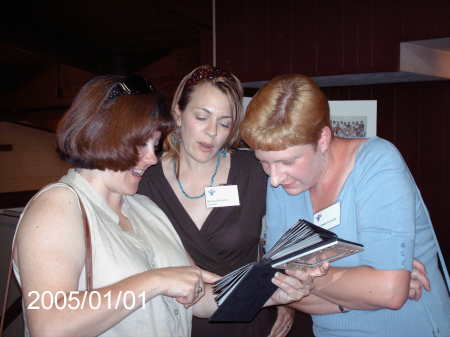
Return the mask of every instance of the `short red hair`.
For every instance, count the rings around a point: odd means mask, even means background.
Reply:
[[[241,135],[244,141],[252,148],[256,150],[273,151],[279,151],[295,145],[316,144],[320,137],[322,129],[326,126],[330,127],[330,118],[328,101],[326,97],[313,80],[304,75],[293,74],[277,76],[262,87],[252,99],[247,109],[245,118],[241,126]]]

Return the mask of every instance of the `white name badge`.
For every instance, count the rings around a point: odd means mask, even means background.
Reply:
[[[236,206],[240,205],[239,197],[237,185],[225,185],[223,186],[214,186],[205,188],[205,193],[206,207],[209,208],[219,207]]]
[[[340,224],[340,202],[336,202],[336,203],[314,214],[314,224],[328,230]]]

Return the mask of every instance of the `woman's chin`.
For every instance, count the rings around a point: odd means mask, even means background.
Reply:
[[[295,185],[296,184],[290,184],[288,185],[283,185],[283,188],[286,192],[287,193],[291,195],[297,195],[305,191],[305,189]]]

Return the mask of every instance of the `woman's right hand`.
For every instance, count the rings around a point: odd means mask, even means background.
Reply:
[[[326,262],[315,267],[311,267],[287,269],[285,270],[286,274],[278,272],[275,275],[272,279],[272,282],[279,288],[266,303],[265,306],[287,304],[301,300],[305,296],[309,295],[313,285],[314,278],[325,275],[328,271],[329,267],[329,263]]]
[[[194,266],[187,267],[171,267],[156,269],[152,271],[158,279],[158,292],[163,295],[175,298],[180,303],[187,307],[189,307],[196,303],[205,293],[205,283],[212,283],[219,279],[219,276]]]

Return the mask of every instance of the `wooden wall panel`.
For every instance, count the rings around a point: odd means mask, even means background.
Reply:
[[[342,9],[340,1],[331,1],[323,0],[318,2],[316,11],[318,22],[317,20],[318,26],[316,38],[318,46],[317,63],[315,75],[326,75],[339,73],[343,73],[343,39],[342,28]]]
[[[413,85],[400,85],[396,95],[397,99],[396,134],[395,144],[401,149],[405,149],[406,150],[402,153],[411,170],[418,176],[420,176],[419,165],[419,135],[419,117],[421,113],[421,109],[422,96],[417,85],[411,84]]]
[[[270,20],[267,20],[268,37],[267,41],[269,74],[269,79],[279,74],[292,72],[293,54],[293,44],[296,42],[295,33],[292,28],[294,19],[293,15],[294,3],[295,0],[285,0],[282,7],[278,2],[272,1],[268,3],[268,13],[270,13]]]
[[[401,26],[401,16],[402,10],[404,10],[399,2],[387,0],[377,0],[372,2],[372,10],[369,19],[373,28],[373,35],[371,40],[372,44],[371,67],[371,72],[395,71],[398,70],[399,62],[399,49]]]
[[[399,70],[399,42],[441,37],[450,35],[450,1],[430,0],[425,3],[417,1],[370,0],[366,1],[352,1],[340,0],[332,1],[318,0],[309,2],[292,0],[277,2],[266,0],[230,0],[217,3],[217,42],[218,64],[225,65],[240,75],[243,81],[252,81],[265,80],[281,73],[290,72],[298,72],[313,76],[350,73],[386,72]]]
[[[348,99],[347,95],[348,89],[345,87],[329,87],[325,88],[322,88],[322,89],[326,95],[329,100],[344,100]]]
[[[221,14],[217,16],[217,39],[216,43],[217,61],[217,65],[230,70],[242,77],[245,76],[248,63],[248,54],[247,37],[246,33],[249,28],[245,22],[248,14],[246,10],[245,1],[241,1],[239,5],[239,11],[232,7],[226,5],[225,2],[218,1],[216,11]],[[258,45],[258,41],[253,41],[251,45],[255,47]],[[262,59],[267,60],[268,58],[266,54],[262,54]],[[257,67],[261,66],[259,63]]]
[[[396,137],[397,102],[395,85],[384,85],[374,86],[374,94],[373,99],[377,99],[377,126],[378,134],[387,139],[395,143]]]
[[[402,41],[421,40],[449,36],[449,31],[450,17],[448,0],[442,1],[413,1],[403,0],[399,2],[401,5],[401,33],[400,37]]]
[[[306,74],[312,76],[317,72],[318,45],[315,38],[319,23],[316,19],[316,9],[313,1],[312,3],[303,1],[294,1],[294,6],[291,14],[289,17],[291,21],[291,27],[293,39],[292,58],[292,72]],[[284,53],[284,50],[279,50],[278,53]]]
[[[223,64],[242,78],[250,78],[249,74],[254,81],[270,78],[270,72],[269,35],[269,30],[268,23],[269,17],[268,12],[268,0],[259,1],[251,0],[242,0],[228,15],[235,18],[239,25],[238,29],[229,28],[225,30],[221,29],[218,21],[217,42],[217,46],[222,45],[226,52],[220,54],[218,46],[217,59],[217,65]],[[231,46],[223,42],[222,38],[231,35],[230,42],[234,44]],[[221,2],[223,7],[230,6],[225,2]],[[239,41],[239,34],[244,38]],[[257,73],[253,72],[257,68]],[[239,46],[245,46],[240,49]],[[235,13],[243,13],[241,15]]]
[[[342,53],[343,73],[366,73],[371,71],[370,67],[371,63],[372,31],[371,21],[366,19],[370,17],[371,9],[371,1],[357,1],[348,6],[348,2],[343,2],[342,11],[343,18],[342,21]]]

